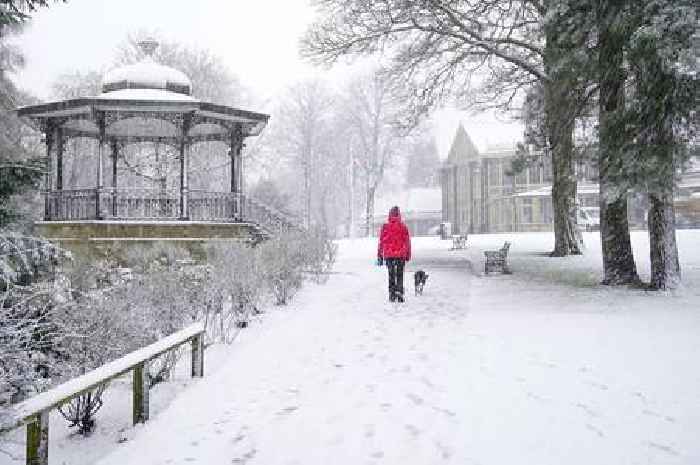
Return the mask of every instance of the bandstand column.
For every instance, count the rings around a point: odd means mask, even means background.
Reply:
[[[183,115],[181,135],[180,146],[180,220],[189,220],[189,208],[188,204],[189,196],[189,182],[188,178],[189,162],[189,155],[191,143],[188,136],[191,123],[192,116],[190,113]]]
[[[51,205],[52,181],[53,159],[53,154],[54,137],[53,124],[47,120],[44,132],[45,136],[46,152],[47,161],[45,174],[44,178],[45,204],[44,220],[48,221],[52,219]]]
[[[60,126],[56,128],[56,185],[55,187],[57,191],[63,190],[63,165],[64,143],[64,139],[63,128]]]
[[[110,144],[111,146],[112,170],[112,210],[111,214],[114,218],[118,216],[118,206],[117,208],[118,194],[117,190],[118,188],[117,163],[118,161],[119,147],[118,143],[116,139],[112,139]]]
[[[241,199],[242,188],[241,190],[242,171],[241,154],[242,156],[243,140],[242,129],[240,124],[236,124],[231,134],[230,146],[229,155],[230,153],[231,179],[231,193],[236,194],[234,197],[232,216],[235,218],[239,218],[242,216]]]
[[[105,116],[104,112],[99,112],[97,116],[97,122],[99,131],[98,142],[97,178],[96,187],[96,219],[100,220],[105,218],[105,213],[103,209],[102,201],[105,195],[104,188],[103,162],[106,142],[105,125]]]

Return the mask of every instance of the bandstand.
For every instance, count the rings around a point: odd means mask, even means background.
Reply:
[[[69,246],[84,242],[103,243],[168,240],[196,242],[220,239],[259,240],[281,229],[295,227],[290,219],[246,196],[243,190],[242,152],[246,138],[259,135],[269,120],[268,115],[199,100],[193,97],[191,80],[182,72],[155,62],[152,55],[158,44],[150,39],[139,44],[144,54],[142,61],[109,71],[103,78],[101,95],[59,101],[20,108],[18,113],[44,134],[48,165],[44,185],[44,219],[36,224],[39,234]],[[125,149],[136,146],[141,147],[137,154],[156,147],[164,147],[172,153],[176,172],[169,185],[147,186],[123,185],[122,173],[126,171]],[[224,147],[228,171],[225,189],[190,189],[190,157],[193,146],[207,143]],[[95,161],[88,164],[94,172],[94,186],[87,188],[64,187],[64,147],[71,138],[91,138]]]

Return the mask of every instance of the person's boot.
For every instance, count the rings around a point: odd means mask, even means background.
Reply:
[[[390,302],[395,302],[396,300],[396,295],[393,289],[389,289],[389,298]]]
[[[404,297],[403,290],[400,290],[396,292],[396,300],[400,303],[404,303]]]

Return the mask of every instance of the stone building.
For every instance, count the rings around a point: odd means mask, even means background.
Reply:
[[[457,130],[447,158],[441,169],[442,207],[442,221],[452,223],[452,233],[490,233],[524,231],[550,231],[553,226],[553,212],[551,198],[552,171],[550,161],[544,155],[515,176],[511,175],[511,164],[516,156],[515,147],[496,147],[480,152],[461,124]],[[598,187],[593,181],[597,174],[592,166],[580,163],[576,168],[578,183],[579,223],[594,228],[597,222],[598,200]]]
[[[397,193],[381,195],[375,202],[375,212],[371,234],[376,235],[383,224],[387,221],[389,209],[395,205],[400,207],[402,218],[412,236],[424,236],[437,234],[442,215],[441,208],[441,193],[439,188],[425,187],[406,189]]]

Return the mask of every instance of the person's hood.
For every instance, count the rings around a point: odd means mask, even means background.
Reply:
[[[388,217],[388,221],[391,222],[400,222],[401,220],[401,216],[400,211],[397,207],[393,207],[389,212]]]

